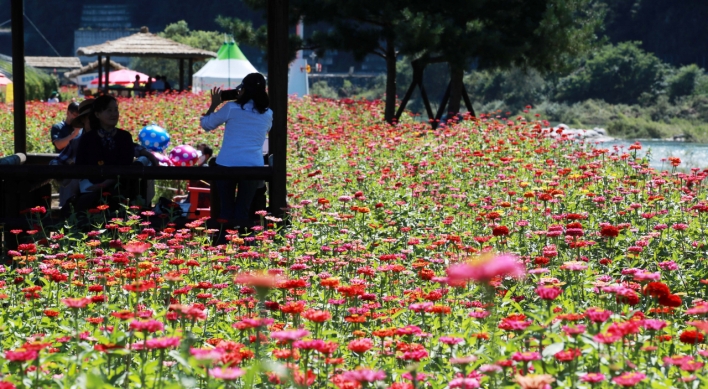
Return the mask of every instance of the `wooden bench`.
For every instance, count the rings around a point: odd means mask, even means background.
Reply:
[[[195,167],[172,167],[135,165],[125,166],[59,166],[46,164],[57,154],[28,154],[25,162],[21,163],[24,156],[17,154],[0,159],[0,225],[4,226],[5,233],[12,228],[28,228],[27,221],[21,211],[37,206],[46,206],[51,194],[51,180],[57,179],[110,178],[127,178],[181,180],[253,179],[270,181],[273,176],[273,168],[267,165],[254,167],[226,167],[216,166],[207,168]]]

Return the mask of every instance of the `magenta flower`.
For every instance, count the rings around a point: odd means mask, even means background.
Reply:
[[[162,338],[158,338],[150,339],[146,341],[146,348],[151,349],[164,349],[171,348],[179,346],[181,339],[178,337],[164,337]]]
[[[209,375],[217,379],[226,380],[233,380],[237,379],[245,374],[245,371],[239,368],[221,367],[223,368],[215,368],[209,369]]]
[[[449,388],[471,389],[475,389],[480,387],[479,381],[473,378],[456,378],[449,382]]]
[[[520,361],[527,362],[531,361],[540,360],[541,358],[541,354],[537,352],[516,352],[512,355],[511,359],[515,361]]]
[[[626,372],[612,379],[615,384],[626,387],[633,387],[646,378],[646,375],[640,372]]]
[[[443,336],[438,339],[439,341],[440,342],[451,346],[454,345],[464,342],[464,338]]]
[[[641,322],[641,324],[645,329],[653,331],[658,331],[666,327],[668,324],[666,321],[657,319],[646,319]]]
[[[606,378],[604,374],[600,373],[586,373],[582,375],[581,374],[580,379],[581,381],[592,384],[601,382],[605,380]]]
[[[361,369],[350,371],[343,372],[341,377],[346,381],[353,381],[361,383],[363,382],[370,383],[377,381],[383,380],[386,378],[386,374],[382,370]]]
[[[164,325],[162,322],[155,320],[149,320],[145,321],[132,321],[129,325],[130,330],[152,333],[164,330]]]
[[[303,338],[310,335],[310,331],[303,329],[294,329],[296,330],[275,331],[270,334],[271,337],[278,340],[292,342]]]
[[[447,269],[448,283],[455,284],[465,283],[469,281],[480,283],[488,283],[497,276],[522,278],[526,275],[526,270],[524,265],[517,261],[515,256],[507,254],[493,256],[484,256],[470,262],[452,265]]]
[[[562,293],[562,289],[554,286],[538,286],[535,291],[541,299],[550,301],[554,300]]]
[[[123,245],[123,249],[128,252],[135,254],[141,254],[151,248],[153,246],[149,243],[145,242],[134,241],[132,241]]]
[[[87,298],[64,298],[66,299],[62,299],[62,304],[63,303],[68,307],[74,309],[78,309],[85,308],[90,302],[91,304],[91,299]]]
[[[208,349],[204,349],[190,348],[190,354],[196,359],[202,361],[212,361],[219,360],[225,353],[224,349],[218,348]]]

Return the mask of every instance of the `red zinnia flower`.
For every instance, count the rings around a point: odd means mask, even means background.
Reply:
[[[350,351],[361,354],[367,351],[373,347],[373,343],[371,339],[367,338],[360,338],[362,339],[357,339],[350,342],[347,347]]]
[[[684,343],[691,344],[695,345],[704,341],[704,335],[698,331],[692,330],[684,330],[680,335],[679,340]]]
[[[670,295],[670,291],[667,285],[661,282],[649,282],[643,290],[643,294],[660,299],[669,295]]]
[[[495,236],[504,236],[509,235],[509,231],[508,227],[504,226],[497,226],[492,229],[492,235]]]
[[[670,307],[677,307],[681,306],[682,302],[681,297],[677,295],[672,294],[668,294],[670,295],[663,296],[659,298],[658,303],[663,306]]]

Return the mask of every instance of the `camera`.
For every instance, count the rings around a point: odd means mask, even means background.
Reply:
[[[234,89],[226,90],[224,90],[220,92],[222,102],[223,101],[228,101],[235,100],[237,99],[240,92],[243,87],[244,86],[240,85]]]

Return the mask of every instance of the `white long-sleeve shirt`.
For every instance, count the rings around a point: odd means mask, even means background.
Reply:
[[[221,166],[263,166],[264,162],[262,149],[266,136],[272,125],[273,113],[269,108],[263,115],[253,108],[252,102],[248,102],[242,107],[234,102],[228,102],[218,111],[202,117],[200,121],[201,126],[205,131],[210,131],[226,123],[222,145],[216,161]]]

